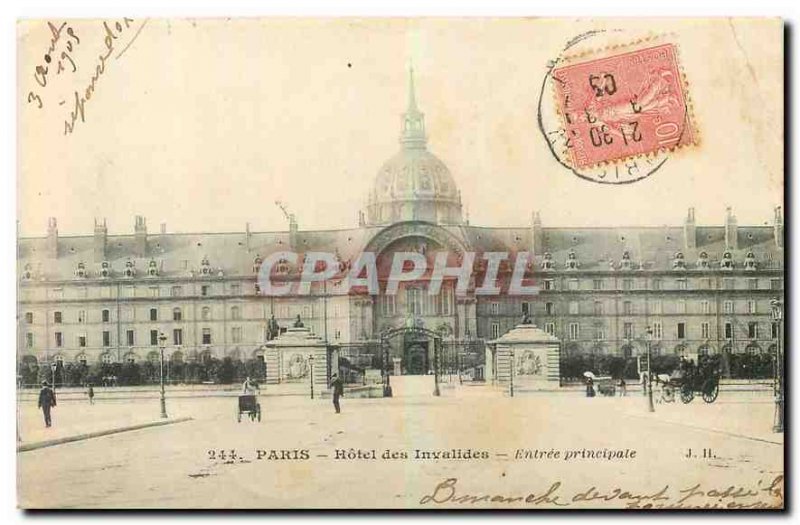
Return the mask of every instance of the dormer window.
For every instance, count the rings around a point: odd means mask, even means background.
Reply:
[[[620,269],[623,270],[630,270],[633,268],[633,264],[631,260],[630,255],[628,251],[624,251],[622,255],[622,261],[621,259]]]
[[[548,252],[544,253],[544,258],[541,264],[541,269],[544,270],[549,271],[547,270],[552,270],[554,266],[554,264],[552,260],[552,255]]]
[[[208,260],[207,256],[204,256],[201,262],[201,269],[200,271],[201,275],[206,276],[212,275],[212,269],[210,266],[209,260]]]
[[[153,277],[155,277],[159,275],[157,262],[153,259],[151,259],[148,264],[148,276]]]
[[[124,277],[127,278],[132,278],[134,277],[136,272],[135,273],[134,262],[132,261],[127,261],[125,264]]]
[[[726,270],[732,270],[734,267],[734,263],[731,252],[727,249],[723,254],[720,264],[721,269]]]
[[[83,262],[79,262],[76,267],[75,276],[78,278],[85,278],[87,274],[86,272],[85,265]]]
[[[751,251],[746,254],[744,265],[744,270],[757,270],[757,264],[754,253]]]
[[[685,259],[682,252],[676,252],[674,256],[673,263],[673,270],[684,270],[686,267]]]
[[[257,275],[260,271],[262,264],[262,259],[259,254],[257,255],[254,260],[253,265],[253,273]]]
[[[30,263],[26,263],[23,270],[22,277],[23,280],[31,280],[33,277],[32,267]]]
[[[568,254],[568,258],[565,264],[565,268],[568,270],[576,270],[579,266],[574,250],[570,250]]]
[[[289,264],[286,259],[282,258],[277,262],[276,267],[275,273],[279,275],[285,275],[289,273]]]
[[[699,257],[696,263],[697,268],[700,269],[708,269],[709,267],[709,263],[708,256],[707,252],[704,251],[699,254]]]
[[[101,278],[106,278],[110,277],[111,272],[110,265],[108,261],[103,261],[101,264],[100,274]]]

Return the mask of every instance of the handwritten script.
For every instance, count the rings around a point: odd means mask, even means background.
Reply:
[[[675,487],[667,484],[653,491],[632,490],[620,487],[603,489],[593,486],[570,491],[559,481],[552,482],[546,490],[518,494],[478,491],[473,493],[462,490],[457,478],[447,478],[439,483],[418,501],[423,506],[438,505],[452,507],[481,505],[495,508],[499,506],[561,508],[573,507],[643,509],[779,509],[783,507],[784,475],[778,475],[768,481],[760,480],[753,486],[733,485],[722,487],[707,486],[701,483]]]

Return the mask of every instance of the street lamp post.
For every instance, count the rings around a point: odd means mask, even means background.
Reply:
[[[52,364],[51,363],[52,378],[52,382],[53,388],[55,391],[56,385],[56,371],[58,366],[58,362],[54,360]]]
[[[167,337],[162,331],[158,337],[160,352],[160,405],[161,413],[160,417],[164,419],[168,417],[166,409],[164,376],[164,353]]]
[[[310,371],[310,395],[311,399],[314,399],[314,379],[313,375],[314,371],[314,361],[315,357],[313,354],[309,354],[308,359]]]
[[[776,385],[775,392],[775,410],[773,432],[780,433],[784,433],[784,392],[783,369],[783,356],[781,335],[782,331],[783,305],[779,299],[774,299],[770,302],[772,311],[772,318],[778,324],[777,337],[775,369],[775,381]]]
[[[510,359],[509,363],[510,371],[510,397],[514,397],[514,368],[515,354],[513,346],[510,350]]]
[[[648,325],[646,329],[647,362],[647,380],[648,408],[649,412],[654,412],[653,392],[652,387],[652,361],[651,357],[652,351],[652,337],[653,333],[652,328]]]
[[[438,342],[434,339],[434,372],[435,386],[433,394],[435,396],[440,396],[439,375],[439,346]]]

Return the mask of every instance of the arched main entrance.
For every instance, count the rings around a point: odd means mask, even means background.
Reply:
[[[421,326],[404,326],[383,331],[380,336],[383,365],[384,397],[392,397],[397,393],[405,396],[418,395],[432,390],[435,396],[440,395],[439,382],[441,367],[442,338],[439,333]]]

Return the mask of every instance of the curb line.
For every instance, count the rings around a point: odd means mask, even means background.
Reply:
[[[79,441],[110,435],[147,428],[161,426],[193,420],[190,416],[181,418],[164,421],[158,421],[135,425],[126,427],[122,427],[71,436],[49,440],[19,445],[17,447],[17,452],[23,452]]]

